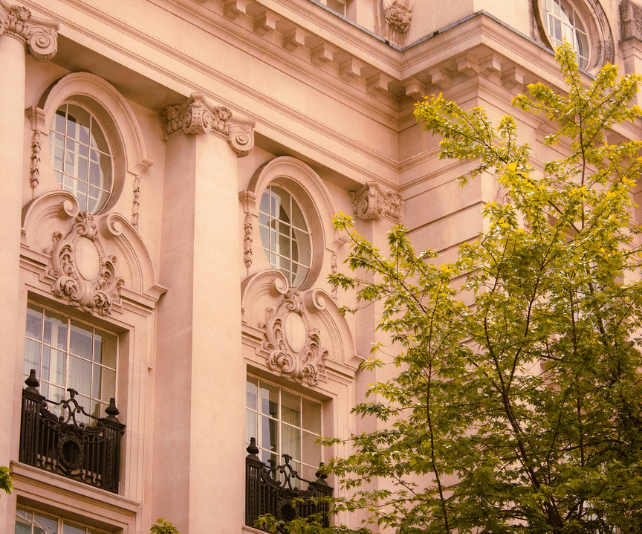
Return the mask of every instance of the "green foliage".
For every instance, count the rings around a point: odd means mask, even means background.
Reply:
[[[384,303],[378,329],[389,334],[402,351],[394,360],[399,372],[394,379],[370,386],[370,400],[355,407],[356,414],[380,419],[378,430],[353,437],[353,454],[328,465],[351,497],[337,503],[339,510],[366,510],[369,524],[406,533],[596,533],[642,531],[642,337],[641,231],[631,216],[634,209],[630,192],[642,170],[642,141],[607,144],[605,131],[617,124],[639,118],[641,109],[628,105],[642,83],[638,75],[618,79],[616,66],[606,65],[588,87],[584,85],[570,45],[559,47],[556,57],[566,81],[565,95],[540,84],[528,86],[530,96],[520,95],[512,102],[520,111],[542,114],[557,130],[544,140],[547,145],[559,144],[564,157],[535,170],[531,164],[531,147],[518,143],[515,119],[506,115],[495,127],[480,107],[467,112],[440,96],[420,102],[414,115],[430,131],[441,136],[441,158],[473,162],[475,168],[460,179],[463,183],[483,173],[493,171],[508,201],[484,206],[485,230],[476,241],[462,246],[455,263],[439,265],[435,251],[415,252],[405,229],[397,225],[388,233],[388,250],[384,253],[354,231],[351,218],[340,214],[334,221],[335,230],[348,232],[353,247],[346,263],[354,274],[334,274],[329,278],[335,286],[356,289],[359,301]],[[384,360],[370,359],[366,367],[384,366]]]
[[[178,530],[169,522],[159,517],[154,525],[150,526],[150,534],[179,534]]]
[[[5,493],[10,494],[13,489],[12,478],[10,473],[9,468],[2,466],[0,469],[0,491],[4,491]]]

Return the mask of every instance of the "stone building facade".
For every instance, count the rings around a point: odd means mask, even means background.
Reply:
[[[343,449],[320,450],[317,435],[348,437],[369,427],[349,412],[375,377],[358,369],[376,340],[376,305],[344,319],[337,307],[353,303],[354,295],[333,291],[326,276],[340,268],[347,254],[346,238],[333,232],[330,219],[336,212],[354,213],[358,231],[381,245],[390,226],[403,222],[419,247],[436,248],[447,262],[460,244],[482,231],[481,206],[499,195],[492,175],[480,177],[461,189],[456,180],[466,166],[438,160],[438,141],[413,120],[414,103],[438,92],[466,107],[483,105],[493,118],[516,112],[521,139],[533,144],[536,168],[556,154],[541,144],[550,126],[510,108],[511,98],[535,80],[562,87],[551,48],[565,37],[572,40],[588,80],[605,62],[617,62],[624,72],[642,72],[642,7],[638,0],[263,0],[28,0],[16,5],[0,0],[0,244],[0,338],[2,342],[0,464],[11,466],[16,491],[0,499],[0,533],[145,533],[159,516],[173,522],[182,534],[239,534],[246,529],[246,446],[255,437],[257,458],[282,462],[283,453],[302,478],[315,482],[317,464]],[[611,132],[614,140],[642,136],[639,122]]]

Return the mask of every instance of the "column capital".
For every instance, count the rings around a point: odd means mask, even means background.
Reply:
[[[231,147],[239,157],[244,157],[250,152],[254,145],[254,121],[238,117],[234,117],[232,112],[229,108],[222,106],[213,106],[202,93],[192,93],[186,105],[177,104],[166,106],[162,112],[163,132],[163,139],[167,140],[181,133],[188,135],[207,134],[217,135],[227,140]]]
[[[377,182],[373,181],[369,181],[359,190],[350,192],[355,217],[365,220],[388,218],[398,224],[403,224],[404,210],[404,202],[402,198],[398,193],[386,190]]]
[[[40,62],[48,61],[54,57],[57,51],[57,41],[59,25],[55,22],[33,17],[30,10],[23,6],[9,4],[4,0],[0,0],[0,35],[5,34],[13,36],[25,44],[27,49],[36,60]]]

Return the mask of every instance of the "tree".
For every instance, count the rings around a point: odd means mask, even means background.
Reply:
[[[179,534],[177,529],[173,525],[173,524],[161,518],[159,518],[150,528],[150,534]]]
[[[442,265],[434,251],[415,252],[405,228],[395,226],[388,234],[389,250],[384,253],[354,231],[350,217],[337,215],[334,229],[349,233],[352,248],[347,263],[353,274],[332,274],[331,283],[356,290],[360,302],[382,301],[384,310],[378,326],[403,350],[392,362],[400,369],[395,379],[371,385],[369,400],[355,407],[356,414],[381,420],[378,430],[353,437],[354,454],[328,466],[352,496],[336,503],[339,510],[367,509],[372,523],[401,532],[449,533],[597,533],[642,531],[642,330],[641,231],[634,219],[631,192],[642,169],[642,141],[608,144],[605,133],[620,122],[639,120],[641,109],[629,104],[640,88],[641,78],[633,74],[618,80],[617,68],[607,64],[587,88],[570,45],[562,45],[555,54],[567,86],[563,95],[540,83],[528,86],[530,96],[519,95],[512,104],[521,111],[543,115],[557,130],[543,141],[569,155],[536,171],[530,163],[530,146],[518,143],[515,118],[505,115],[495,128],[481,108],[464,111],[439,95],[418,104],[415,114],[427,130],[441,136],[441,158],[474,162],[474,169],[461,179],[463,184],[485,172],[494,172],[507,200],[488,203],[483,210],[488,229],[474,242],[461,246],[456,262]],[[374,356],[363,365],[370,370],[387,364]]]
[[[0,469],[0,491],[3,491],[8,494],[12,493],[13,487],[11,474],[9,468],[2,466]]]

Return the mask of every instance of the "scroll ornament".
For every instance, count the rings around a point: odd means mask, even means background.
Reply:
[[[377,182],[368,182],[358,191],[354,192],[350,192],[354,215],[358,218],[366,220],[379,219],[386,217],[399,224],[403,224],[404,210],[404,205],[403,200],[398,193],[383,190]]]
[[[116,256],[106,256],[99,238],[97,227],[92,214],[87,211],[78,214],[72,227],[65,237],[59,232],[53,233],[53,248],[44,251],[51,256],[51,267],[47,274],[54,279],[51,291],[58,297],[66,298],[69,304],[87,312],[105,316],[111,314],[112,304],[120,302],[120,290],[123,285],[123,279],[116,276],[115,270]]]
[[[163,139],[167,140],[179,133],[191,135],[206,133],[215,134],[227,140],[231,147],[239,157],[244,157],[250,152],[254,145],[254,137],[253,122],[242,119],[235,119],[230,109],[223,106],[213,106],[206,101],[204,95],[195,92],[189,99],[187,107],[184,108],[180,105],[170,105],[165,108],[162,115],[163,129]]]
[[[25,43],[32,56],[38,61],[43,62],[51,59],[57,54],[57,35],[58,23],[47,21],[33,17],[29,9],[23,6],[11,5],[4,0],[0,0],[0,36],[4,33],[12,35]]]
[[[284,373],[296,380],[313,386],[318,384],[319,377],[324,371],[324,361],[329,352],[321,347],[318,329],[311,328],[303,308],[303,303],[299,290],[291,287],[284,295],[284,299],[276,310],[268,309],[266,315],[266,322],[259,325],[265,334],[263,349],[268,352],[267,364],[270,369]]]

